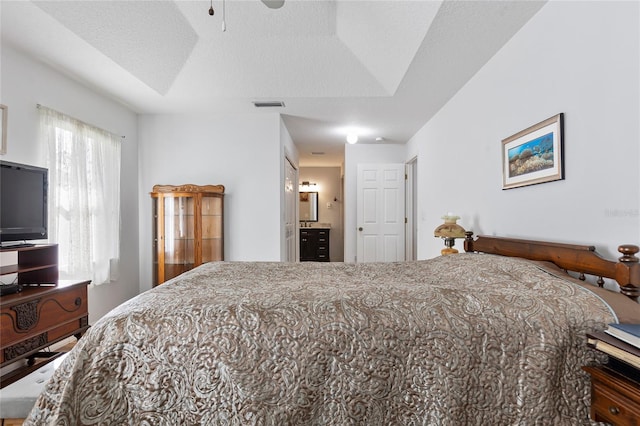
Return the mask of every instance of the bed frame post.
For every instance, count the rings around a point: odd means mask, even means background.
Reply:
[[[620,292],[637,301],[640,296],[640,265],[638,257],[634,255],[640,251],[640,249],[637,245],[620,245],[617,250],[623,255],[618,259],[619,261],[617,266],[620,271],[619,275],[623,282],[619,281],[620,288]]]
[[[473,236],[473,232],[471,231],[465,231],[465,233],[464,248],[465,252],[473,252],[473,241],[474,243]]]

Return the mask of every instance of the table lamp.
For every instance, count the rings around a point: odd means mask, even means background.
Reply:
[[[441,250],[441,254],[444,255],[459,253],[457,249],[453,248],[456,238],[465,238],[465,229],[455,222],[461,217],[451,214],[453,213],[448,213],[442,217],[444,223],[438,226],[434,231],[434,236],[439,237],[443,239],[446,247]]]

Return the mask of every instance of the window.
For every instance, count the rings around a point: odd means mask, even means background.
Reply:
[[[117,279],[119,259],[120,233],[120,167],[121,137],[87,124],[53,110],[40,106],[41,136],[46,152],[49,175],[49,240],[58,244],[60,279],[79,279],[91,277],[93,284],[101,284]]]

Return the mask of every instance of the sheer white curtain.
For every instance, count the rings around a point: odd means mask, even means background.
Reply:
[[[61,278],[91,278],[93,283],[98,285],[117,279],[119,261],[120,231],[120,165],[121,137],[112,134],[40,105],[40,134],[47,153],[49,176],[49,240],[59,245],[59,265]]]

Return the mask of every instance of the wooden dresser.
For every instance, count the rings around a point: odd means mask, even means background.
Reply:
[[[329,262],[330,258],[329,256],[330,228],[300,228],[300,261],[312,261]]]
[[[601,366],[593,367],[583,367],[583,369],[591,375],[591,419],[598,422],[604,422],[609,423],[614,426],[631,425],[640,425],[640,383],[632,380],[617,372]]]
[[[88,306],[87,287],[91,280],[72,281],[68,280],[58,280],[58,247],[54,244],[48,244],[28,247],[2,248],[3,253],[14,252],[18,262],[11,264],[3,264],[0,268],[0,275],[6,277],[15,275],[15,281],[23,286],[21,292],[0,296],[0,367],[28,358],[30,366],[39,352],[53,344],[71,336],[80,337],[88,328]],[[13,373],[2,376],[0,386],[8,384]]]
[[[87,288],[89,281],[64,281],[60,280],[57,286],[27,286],[19,293],[2,296],[0,300],[1,309],[0,320],[0,367],[33,355],[50,345],[71,336],[79,337],[88,327],[88,311]]]

